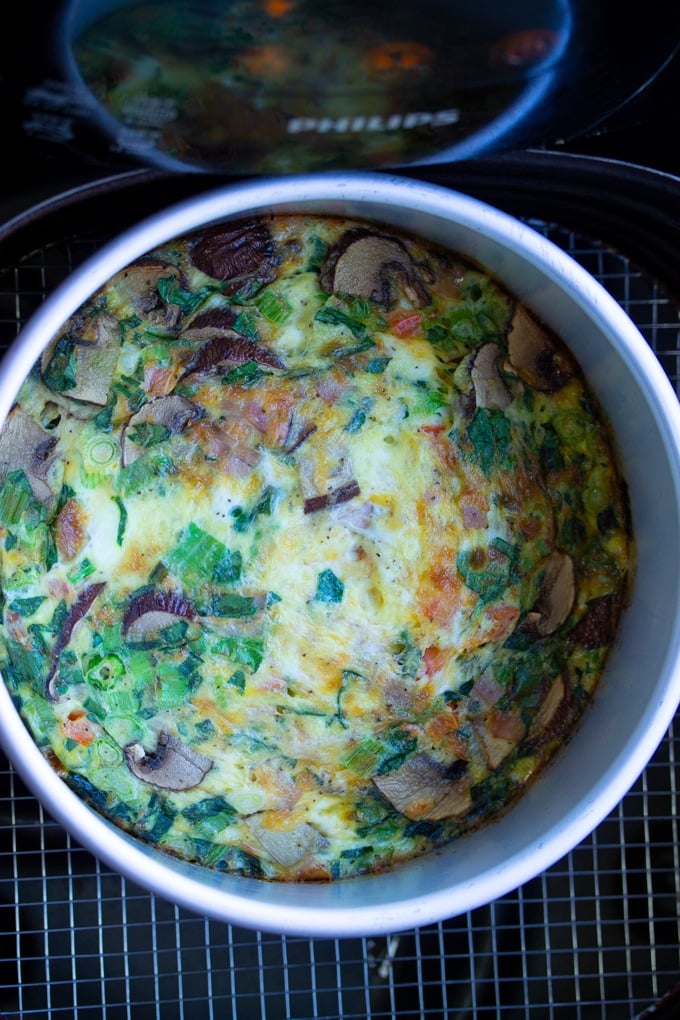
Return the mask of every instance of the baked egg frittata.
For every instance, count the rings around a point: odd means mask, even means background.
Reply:
[[[483,269],[424,240],[347,219],[283,215],[227,222],[172,241],[118,273],[55,336],[20,391],[0,435],[1,665],[3,676],[33,737],[65,781],[106,817],[160,849],[210,867],[272,880],[330,880],[388,868],[479,826],[513,802],[570,734],[601,675],[626,597],[633,554],[627,503],[607,425],[569,349]]]

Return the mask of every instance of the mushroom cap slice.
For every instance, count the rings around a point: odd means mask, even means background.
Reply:
[[[387,307],[394,303],[396,293],[396,280],[400,283],[406,295],[416,307],[425,307],[431,300],[417,267],[404,245],[398,239],[367,231],[356,231],[344,236],[342,248],[335,254],[322,274],[322,285],[331,292],[338,292],[372,300]]]
[[[256,839],[265,851],[282,867],[292,867],[324,848],[327,841],[318,830],[308,823],[301,822],[292,827],[271,828],[266,823],[266,813],[258,813],[248,817],[247,824]]]
[[[424,753],[419,753],[409,759],[395,771],[372,778],[374,785],[400,813],[413,820],[437,820],[465,815],[471,806],[470,782],[465,772],[464,763],[457,759],[449,766],[443,765]]]
[[[163,307],[163,300],[158,290],[158,282],[163,279],[174,278],[182,285],[186,285],[186,280],[178,267],[164,259],[149,258],[141,259],[122,270],[113,278],[111,285],[128,303],[137,312],[144,315]]]
[[[493,408],[503,410],[512,402],[512,396],[500,375],[499,368],[503,354],[497,344],[491,342],[484,345],[478,349],[471,364],[470,372],[475,394],[476,406],[483,408]]]
[[[172,394],[156,398],[146,403],[130,418],[121,434],[123,467],[131,464],[145,453],[145,447],[134,440],[134,427],[143,423],[164,426],[171,434],[177,434],[183,431],[186,426],[200,416],[200,410],[192,401],[178,395]]]
[[[518,734],[510,736],[499,735],[493,731],[492,720],[488,717],[478,722],[473,722],[472,729],[486,760],[488,766],[492,771],[498,768],[507,757],[513,752],[520,742],[521,736]]]
[[[229,361],[240,364],[252,361],[273,368],[282,369],[286,367],[282,360],[268,348],[250,341],[231,329],[213,328],[206,328],[205,333],[206,337],[205,341],[189,362],[183,373],[182,379],[194,373],[210,373]],[[194,331],[190,330],[188,334],[182,334],[181,338],[191,337]]]
[[[195,614],[193,605],[190,601],[175,592],[157,591],[144,591],[130,599],[123,618],[123,633],[128,639],[143,640],[154,634],[160,629],[170,626],[177,621],[183,619],[192,620]]]
[[[121,340],[121,330],[119,321],[112,315],[100,315],[95,321],[95,341],[90,345],[76,345],[74,349],[76,386],[71,390],[67,394],[74,399],[102,406],[107,404],[111,383],[119,355]]]
[[[84,618],[99,595],[106,586],[106,582],[96,582],[82,590],[71,607],[62,623],[60,631],[52,649],[50,669],[45,682],[45,688],[49,700],[55,701],[59,698],[55,686],[58,675],[59,657],[70,641],[76,626]]]
[[[540,391],[553,392],[565,385],[575,374],[576,367],[572,357],[562,343],[542,326],[538,322],[523,305],[517,303],[510,325],[508,335],[508,356],[510,362],[524,382],[531,387]]]
[[[552,634],[565,622],[573,607],[576,593],[576,581],[573,561],[569,555],[558,550],[553,550],[539,565],[539,569],[544,573],[538,597],[531,612],[527,614],[523,628],[542,637]]]
[[[109,391],[121,348],[121,324],[114,315],[103,313],[88,319],[76,316],[69,322],[64,330],[52,340],[41,356],[41,373],[45,374],[60,341],[67,337],[73,339],[73,373],[76,382],[71,388],[62,390],[63,395],[73,400],[104,407],[108,401]]]
[[[237,332],[234,328],[238,316],[231,306],[225,304],[206,309],[193,316],[182,331],[182,340],[207,340],[225,333]]]
[[[191,789],[199,785],[213,766],[214,762],[207,756],[182,743],[176,738],[165,733],[160,733],[155,751],[147,753],[143,746],[138,743],[128,745],[123,749],[128,767],[135,776],[149,785],[166,790],[179,791]]]
[[[563,675],[559,673],[551,682],[532,720],[528,734],[530,741],[543,734],[558,720],[558,712],[563,705],[567,696],[567,688]]]
[[[43,430],[32,417],[18,405],[13,405],[0,432],[0,476],[19,469],[23,470],[37,500],[45,505],[50,505],[55,498],[55,494],[46,480],[49,469],[55,455],[56,438]]]
[[[190,245],[189,256],[193,264],[208,276],[228,283],[223,292],[229,295],[238,291],[243,284],[254,277],[264,281],[273,277],[271,262],[274,248],[272,236],[265,223],[258,219],[244,219],[202,233],[200,237]]]

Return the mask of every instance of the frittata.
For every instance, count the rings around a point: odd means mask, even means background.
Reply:
[[[576,361],[565,345],[483,268],[424,240],[368,223],[305,215],[281,215],[224,222],[170,242],[119,272],[55,336],[25,382],[0,435],[1,671],[28,728],[59,774],[98,811],[142,840],[207,867],[275,880],[332,880],[385,869],[448,842],[507,809],[569,736],[601,675],[626,599],[634,554],[626,497],[609,429]]]

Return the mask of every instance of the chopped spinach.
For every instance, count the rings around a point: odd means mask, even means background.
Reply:
[[[369,360],[364,367],[365,372],[373,374],[383,374],[388,365],[392,359],[391,357],[377,357]]]
[[[550,423],[546,423],[543,427],[543,433],[542,440],[539,447],[539,455],[542,466],[548,473],[562,471],[565,465],[562,450],[562,445],[555,429]]]
[[[348,422],[344,427],[344,431],[354,434],[360,430],[366,421],[367,413],[366,409],[363,407],[359,407],[355,411]]]
[[[120,496],[111,497],[118,507],[119,517],[116,540],[118,546],[122,546],[127,525],[128,515],[124,502]]]
[[[77,382],[75,368],[76,364],[75,357],[75,342],[69,335],[63,335],[57,342],[54,348],[49,362],[42,373],[42,380],[49,389],[57,393],[66,392],[75,387]]]
[[[227,682],[229,685],[235,688],[241,693],[245,692],[246,680],[245,673],[241,670],[236,670],[229,678]]]
[[[153,793],[144,811],[138,821],[139,827],[144,838],[153,843],[159,842],[167,833],[175,822],[176,812],[160,795]]]
[[[348,329],[357,340],[364,341],[370,338],[367,333],[366,325],[358,319],[339,308],[329,303],[318,310],[314,317],[320,323],[338,326],[342,326]],[[369,346],[373,345],[372,339]]]
[[[171,436],[171,430],[163,424],[146,421],[137,423],[130,429],[128,434],[131,441],[137,445],[147,448],[165,441]]]
[[[182,815],[190,821],[198,821],[205,818],[210,817],[218,813],[230,817],[236,815],[236,809],[227,801],[222,796],[218,795],[217,796],[207,797],[188,806],[182,810]]]
[[[167,478],[175,473],[175,467],[172,458],[153,451],[135,460],[132,464],[122,467],[119,474],[119,487],[123,496],[129,495],[140,492],[153,486],[160,480]]]
[[[244,596],[236,593],[228,592],[227,593],[213,594],[211,609],[211,614],[217,617],[228,618],[248,617],[256,614],[258,610],[258,606],[254,597]]]
[[[514,554],[514,548],[510,547],[514,555],[510,555],[494,542],[488,550],[481,546],[470,549],[461,550],[457,556],[456,567],[459,574],[467,586],[479,596],[483,604],[497,600],[512,582],[516,569],[516,558]]]
[[[214,651],[218,654],[226,656],[233,662],[249,667],[255,673],[258,669],[262,662],[264,654],[264,640],[260,637],[227,636],[219,639],[214,646]]]
[[[232,509],[231,514],[234,530],[239,533],[243,533],[249,529],[259,515],[264,515],[269,516],[272,512],[275,489],[271,486],[267,486],[253,506],[248,509],[240,507],[236,507]]]
[[[158,280],[157,289],[164,302],[176,305],[185,313],[190,313],[196,310],[214,292],[214,288],[204,287],[195,292],[183,289],[174,275]]]
[[[248,361],[232,369],[224,375],[222,382],[227,385],[232,384],[237,384],[247,386],[254,384],[271,374],[264,371],[256,361]]]
[[[33,615],[45,600],[45,596],[35,596],[37,597],[17,598],[13,599],[9,604],[9,609],[18,614],[25,617],[29,617]]]
[[[457,441],[463,456],[478,463],[487,478],[495,467],[510,469],[512,465],[512,429],[510,421],[502,411],[488,408],[479,408],[464,434],[464,442],[454,429],[451,434],[451,438]]]
[[[218,539],[192,522],[180,535],[177,546],[166,559],[165,566],[181,580],[185,588],[190,592],[201,588],[205,585],[228,585],[238,581],[241,575],[242,559],[240,552],[231,550]]]
[[[326,569],[318,574],[317,581],[317,587],[314,599],[316,601],[328,603],[337,603],[342,601],[345,585],[330,569]]]

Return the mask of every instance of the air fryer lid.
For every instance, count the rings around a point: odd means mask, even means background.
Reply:
[[[171,163],[264,172],[335,166],[383,165],[426,158],[436,148],[482,145],[484,131],[502,134],[539,103],[569,40],[571,22],[567,5],[559,0],[530,0],[518,7],[501,2],[425,0],[415,5],[372,0],[359,4],[338,0],[240,0],[227,6],[206,0],[189,8],[177,0],[145,0],[116,6],[93,17],[93,4],[83,4],[74,19],[69,51],[74,72],[99,103],[100,125],[126,147],[147,147],[150,157]]]
[[[70,0],[40,24],[45,60],[38,66],[35,29],[26,23],[17,53],[8,52],[11,88],[20,85],[24,141],[97,158],[176,169],[251,174],[350,168],[378,168],[466,158],[491,150],[547,142],[588,128],[650,80],[666,62],[676,42],[680,11],[674,14],[664,0],[648,0],[644,19],[622,19],[615,0],[539,0],[421,0],[417,4],[377,0],[197,0]]]

